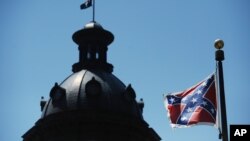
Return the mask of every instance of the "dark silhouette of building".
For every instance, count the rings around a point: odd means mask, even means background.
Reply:
[[[42,98],[40,105],[41,105],[42,115],[32,128],[23,135],[23,141],[157,141],[161,140],[157,133],[147,124],[142,115],[144,104],[142,100],[136,102],[136,94],[131,85],[125,86],[117,77],[112,74],[113,66],[107,62],[107,55],[108,45],[112,43],[114,37],[112,33],[102,28],[102,26],[95,22],[90,22],[82,29],[73,34],[73,41],[79,45],[79,62],[75,63],[72,69],[73,73],[60,84],[55,84],[50,93],[50,98],[47,102]]]

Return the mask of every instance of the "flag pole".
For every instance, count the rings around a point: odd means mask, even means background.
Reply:
[[[95,22],[95,0],[93,0],[93,22]]]
[[[224,59],[224,51],[220,49],[222,49],[224,45],[224,44],[223,40],[219,39],[216,40],[214,45],[217,50],[216,51],[215,55],[215,59],[217,62],[217,73],[219,80],[219,85],[220,103],[220,111],[221,121],[222,127],[221,132],[219,136],[222,137],[222,141],[228,141],[228,137],[227,122],[226,106],[225,97],[224,85],[223,70],[223,66],[222,62]]]

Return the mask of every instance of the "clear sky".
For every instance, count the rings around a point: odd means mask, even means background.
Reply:
[[[224,52],[225,50],[224,75],[228,120],[228,124],[250,124],[250,112],[249,108],[250,66],[250,0],[244,0],[136,0],[132,1],[122,0],[96,0],[96,20],[106,29],[112,32],[115,36],[114,42],[109,46],[108,61],[114,65],[114,74],[127,85],[131,83],[137,94],[137,99],[143,98],[145,103],[143,117],[155,131],[161,136],[163,141],[181,141],[185,140],[200,141],[218,141],[218,130],[211,126],[197,126],[189,128],[171,129],[163,103],[163,94],[184,90],[202,80],[215,70],[214,47],[214,39],[221,38],[225,41]],[[71,65],[78,61],[78,53],[77,46],[72,40],[72,34],[91,20],[92,14],[91,8],[81,11],[79,7],[83,0],[0,0],[0,7],[0,95],[1,99],[0,106],[0,141],[19,141],[24,133],[34,125],[41,115],[39,103],[42,95],[48,100],[50,90],[56,82],[61,82],[71,74]]]

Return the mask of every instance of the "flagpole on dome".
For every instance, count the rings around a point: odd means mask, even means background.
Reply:
[[[92,0],[93,4],[93,10],[92,8],[93,12],[93,19],[92,19],[94,23],[95,21],[95,0]]]
[[[80,5],[80,9],[86,9],[92,6],[92,22],[95,22],[95,0],[87,0],[82,4]]]
[[[224,45],[224,44],[223,40],[219,39],[216,40],[214,45],[217,50],[216,49],[215,55],[215,59],[217,62],[217,73],[219,81],[219,92],[220,98],[219,96],[220,102],[220,111],[221,127],[222,125],[221,129],[219,128],[220,133],[219,138],[221,139],[222,136],[222,141],[228,141],[228,137],[227,122],[226,106],[225,97],[224,84],[223,71],[223,67],[222,62],[224,59],[224,51],[220,49],[222,49]]]

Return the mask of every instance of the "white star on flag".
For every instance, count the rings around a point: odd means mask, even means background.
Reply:
[[[197,94],[201,94],[202,92],[203,91],[199,90],[198,89]]]
[[[192,108],[189,107],[187,110],[187,112],[192,112],[193,111]]]
[[[204,82],[203,81],[202,86],[206,86],[207,84],[208,83]]]
[[[175,99],[174,98],[170,98],[169,102],[170,101],[172,103],[174,103]]]
[[[202,105],[207,106],[207,102],[205,100],[204,102],[203,100]]]
[[[197,98],[192,98],[191,102],[193,102],[193,105],[196,101],[197,103]]]

